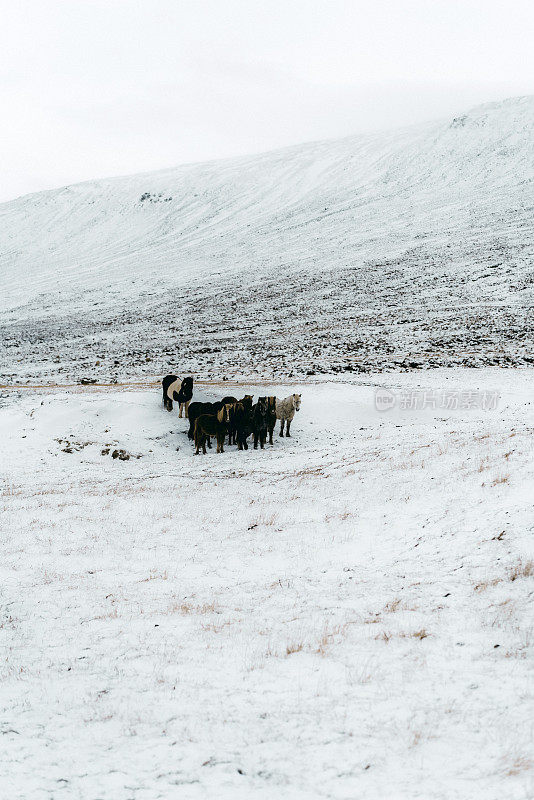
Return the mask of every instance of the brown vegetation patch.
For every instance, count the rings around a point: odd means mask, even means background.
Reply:
[[[524,577],[530,577],[534,576],[534,560],[530,559],[526,561],[519,559],[517,563],[509,567],[507,572],[507,576],[510,581],[514,581],[519,578]]]

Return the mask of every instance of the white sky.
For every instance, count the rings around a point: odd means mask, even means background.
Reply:
[[[293,143],[403,125],[456,113],[478,103],[514,95],[534,93],[534,0],[193,0],[0,0],[0,84],[1,120],[0,200],[85,179],[158,169],[184,162],[259,151]]]

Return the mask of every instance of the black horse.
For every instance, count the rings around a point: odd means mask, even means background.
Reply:
[[[253,431],[252,420],[252,396],[246,396],[233,407],[233,413],[232,422],[234,427],[235,435],[234,442],[237,441],[239,450],[248,449],[247,439]]]
[[[261,449],[263,449],[267,438],[268,424],[268,406],[267,397],[259,397],[257,403],[252,406],[252,413],[251,418],[252,426],[252,430],[254,437],[254,449],[257,449],[258,442],[259,440]]]
[[[189,404],[193,394],[193,377],[187,377],[181,380],[174,375],[168,375],[162,380],[163,396],[163,402],[164,406],[168,411],[172,411],[173,407],[173,400],[179,403],[179,417],[182,417],[182,412],[185,411],[185,417],[188,418],[188,412]]]
[[[241,406],[243,410],[247,411],[249,415],[252,407],[253,395],[245,395],[240,401],[236,400],[233,398],[225,398],[221,401],[225,404],[231,401],[230,405],[228,429],[228,445],[237,444],[237,421],[242,411],[237,409]],[[248,436],[251,432],[250,430]]]
[[[267,399],[267,423],[269,438],[269,444],[273,446],[273,434],[275,426],[277,420],[276,411],[276,396],[268,396]]]

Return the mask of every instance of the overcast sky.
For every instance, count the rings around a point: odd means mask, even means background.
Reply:
[[[298,142],[398,126],[457,113],[478,103],[514,95],[534,94],[534,0],[233,0],[0,0],[0,80],[1,126],[0,199],[92,178],[158,169],[185,162],[260,151]]]

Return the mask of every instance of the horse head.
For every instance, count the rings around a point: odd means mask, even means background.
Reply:
[[[217,413],[217,419],[219,423],[229,423],[229,415],[231,404],[224,404]]]
[[[267,415],[268,404],[267,403],[267,397],[259,397],[258,399],[257,408],[257,414],[263,417]]]

